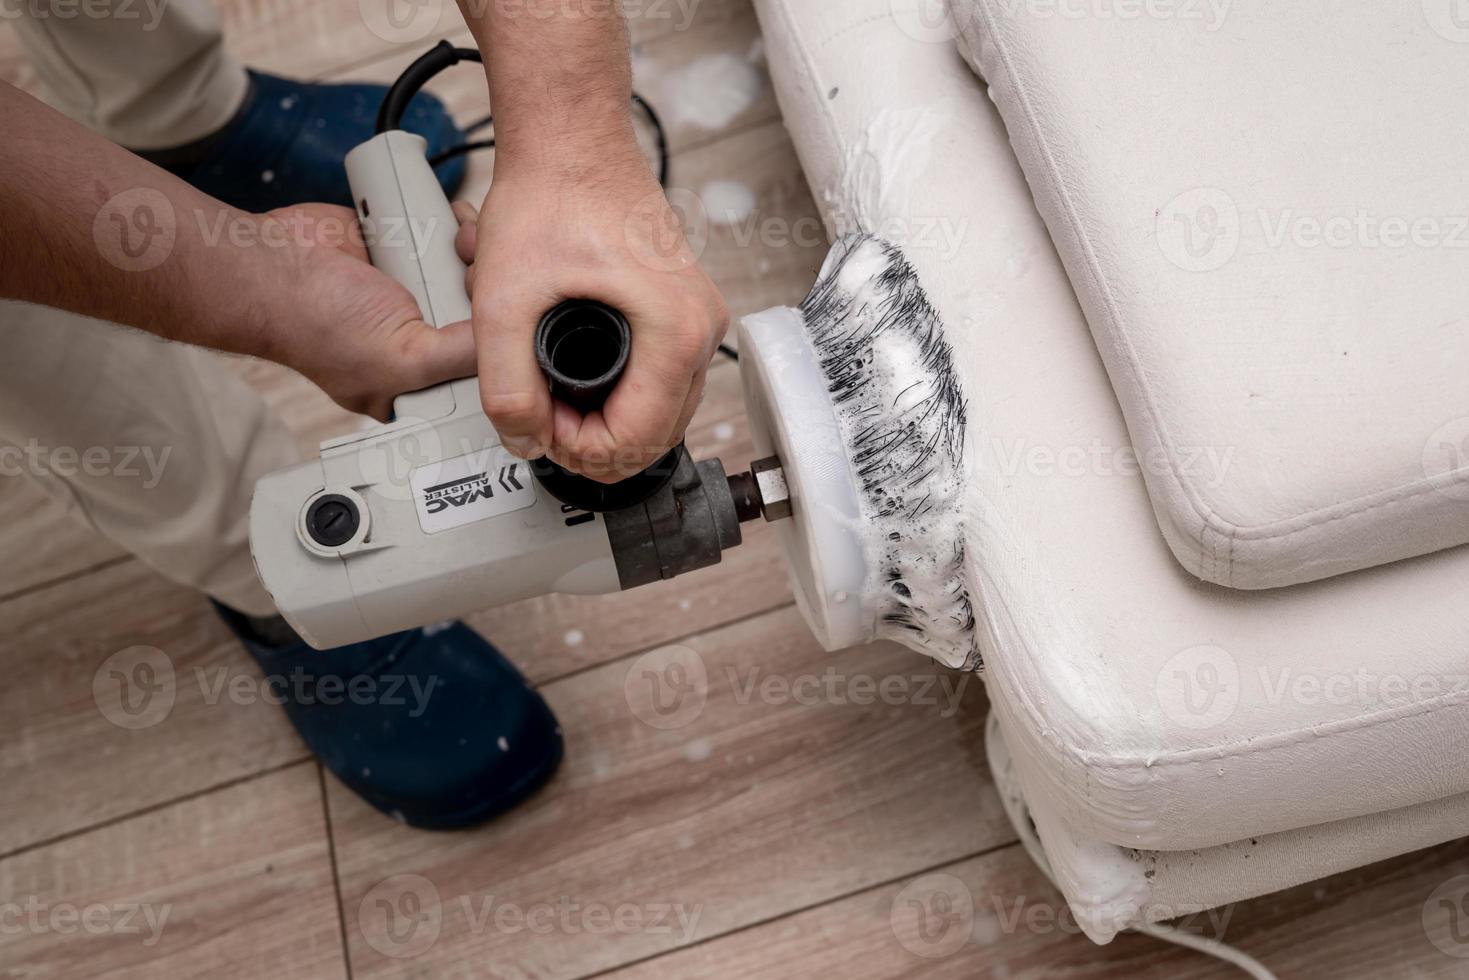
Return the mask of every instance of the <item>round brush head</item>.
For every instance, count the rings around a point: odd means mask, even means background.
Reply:
[[[749,422],[757,457],[778,456],[791,494],[792,517],[774,524],[790,572],[800,609],[825,650],[837,650],[869,641],[875,633],[872,612],[863,607],[868,574],[857,488],[828,388],[805,332],[799,310],[778,307],[743,319],[740,329],[740,364]]]

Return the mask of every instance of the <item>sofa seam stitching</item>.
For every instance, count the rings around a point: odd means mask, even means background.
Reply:
[[[875,22],[892,18],[892,12],[881,14],[875,14],[846,25],[827,36],[815,44],[809,47],[809,53],[814,53],[823,49],[836,40],[845,35]]]

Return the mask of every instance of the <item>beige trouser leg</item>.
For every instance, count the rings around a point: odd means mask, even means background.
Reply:
[[[248,549],[247,516],[254,485],[259,476],[299,461],[295,440],[257,394],[208,351],[158,340],[150,335],[43,307],[0,302],[0,479],[32,479],[109,538],[173,580],[209,594],[225,604],[253,615],[272,615],[275,607],[258,581]]]
[[[55,108],[118,143],[133,149],[152,150],[178,146],[203,138],[227,123],[242,104],[248,86],[244,68],[225,53],[218,19],[207,0],[0,0],[0,17],[14,24]]]

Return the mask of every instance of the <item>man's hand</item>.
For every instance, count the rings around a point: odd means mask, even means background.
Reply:
[[[702,394],[706,369],[727,327],[728,314],[719,292],[699,267],[658,184],[640,156],[620,166],[604,160],[593,179],[561,181],[537,174],[525,180],[499,172],[477,220],[470,205],[455,205],[462,224],[456,247],[468,264],[483,406],[510,451],[528,459],[547,455],[560,464],[602,482],[614,483],[644,469],[681,440]],[[632,343],[627,370],[602,410],[586,416],[552,398],[534,355],[533,336],[541,316],[564,299],[595,299],[621,310],[631,323]]]
[[[345,408],[386,421],[395,395],[475,374],[474,340],[468,321],[437,330],[424,321],[411,292],[371,265],[352,209],[325,205],[307,205],[262,215],[262,241],[284,241],[279,283],[262,283],[261,349],[256,353],[298,370]]]
[[[422,320],[412,295],[369,263],[355,214],[349,209],[314,204],[258,216],[230,208],[5,84],[0,84],[0,116],[9,127],[0,147],[0,277],[0,296],[48,305],[142,329],[171,340],[271,359],[299,370],[346,408],[387,419],[395,395],[475,373],[474,343],[468,322],[437,331]],[[129,251],[136,231],[144,251]]]
[[[471,287],[483,406],[509,450],[529,458],[546,454],[561,465],[603,482],[616,482],[641,470],[680,440],[701,395],[705,370],[727,326],[727,311],[715,287],[700,269],[637,144],[631,115],[632,83],[628,33],[620,4],[579,5],[550,0],[491,5],[459,0],[467,23],[483,55],[495,124],[495,178],[474,232],[461,231],[459,254],[473,264]],[[627,370],[602,410],[583,416],[551,398],[534,356],[532,335],[543,314],[567,298],[596,300],[619,309],[629,320],[633,338]]]

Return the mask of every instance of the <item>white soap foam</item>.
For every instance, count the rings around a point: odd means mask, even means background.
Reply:
[[[757,67],[747,58],[741,58],[729,53],[720,53],[699,58],[675,74],[668,89],[677,95],[670,109],[675,119],[709,130],[718,130],[727,126],[754,103],[763,89],[763,80]]]
[[[733,226],[745,221],[755,209],[757,200],[753,191],[743,183],[730,180],[716,180],[706,184],[700,192],[700,198],[710,223],[719,226]]]
[[[934,158],[941,156],[940,141],[968,118],[954,102],[941,102],[900,108],[886,108],[875,113],[844,154],[840,185],[826,192],[837,236],[864,232],[884,238],[904,248],[928,244],[927,239],[936,237],[950,215],[941,212],[922,178]]]

